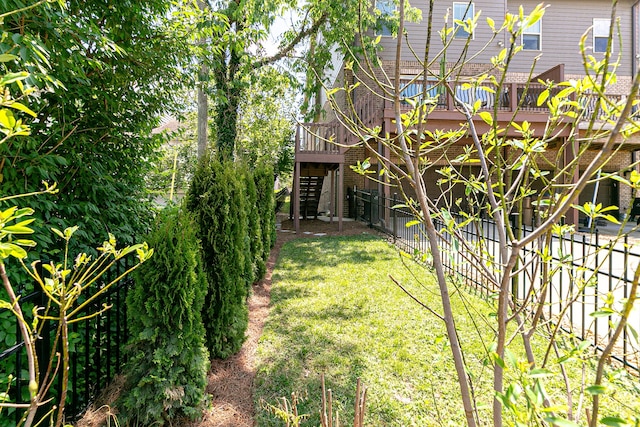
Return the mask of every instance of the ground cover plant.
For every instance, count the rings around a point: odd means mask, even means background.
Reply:
[[[422,308],[390,280],[389,274],[428,306],[436,306],[439,297],[436,281],[430,271],[399,255],[392,246],[380,238],[369,236],[353,236],[298,240],[288,243],[283,247],[273,275],[272,308],[259,345],[257,367],[256,392],[257,422],[261,427],[282,425],[269,408],[281,397],[289,397],[293,391],[298,397],[298,413],[310,415],[301,425],[320,425],[320,375],[325,374],[326,388],[333,391],[334,404],[346,426],[352,421],[355,386],[358,377],[368,387],[367,408],[364,426],[401,426],[463,425],[465,416],[458,402],[460,398],[444,324],[438,318],[438,314]],[[465,290],[452,286],[452,308],[459,317],[458,334],[466,356],[468,375],[473,378],[474,395],[478,402],[478,417],[481,425],[490,425],[493,395],[490,357],[493,334],[489,320],[495,311],[494,301],[483,299]],[[610,365],[607,369],[607,386],[615,389],[602,404],[604,414],[615,413],[630,416],[640,411],[640,392],[636,379]],[[560,371],[559,356],[543,371],[531,374],[527,366],[517,365],[523,355],[515,354],[511,361],[505,359],[505,371],[508,382],[517,377],[521,383],[536,383],[552,398],[564,391],[551,372]],[[593,377],[592,353],[588,350],[567,359],[563,366],[569,370],[570,381],[580,384],[581,376]],[[523,408],[537,403],[526,398],[527,391],[513,387],[507,397]],[[590,398],[578,388],[574,392],[574,411],[588,406]],[[579,344],[566,337],[567,348],[560,347],[560,356],[568,356]],[[505,410],[505,420],[511,425],[519,425],[517,419]],[[534,348],[544,348],[538,338],[533,337]],[[560,413],[567,408],[553,408]]]

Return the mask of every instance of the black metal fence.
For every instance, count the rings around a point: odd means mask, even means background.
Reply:
[[[518,272],[512,280],[514,296],[520,301],[535,297],[544,304],[544,317],[582,340],[589,340],[600,352],[608,344],[617,320],[616,307],[611,301],[624,301],[628,297],[634,271],[640,260],[640,250],[630,242],[628,235],[618,242],[596,233],[581,233],[554,237],[544,242],[535,241],[523,248]],[[443,263],[449,274],[487,297],[496,291],[483,268],[477,268],[478,254],[482,253],[482,260],[486,265],[501,264],[498,231],[493,220],[478,217],[463,225],[465,217],[452,213],[448,221],[456,221],[456,233],[448,232],[446,221],[440,217],[435,220],[436,229],[440,231],[438,244],[443,254]],[[357,190],[354,196],[354,209],[358,219],[391,235],[396,245],[402,250],[424,260],[430,252],[429,243],[421,224],[415,222],[410,209],[399,206],[404,203],[395,196],[387,200],[376,191]],[[640,345],[635,331],[640,332],[640,307],[636,307],[628,321],[628,326],[622,333],[620,344],[616,346],[612,358],[635,370],[640,372]],[[532,232],[532,227],[511,224],[522,237]],[[540,260],[542,252],[547,257],[544,269]]]
[[[126,294],[132,282],[131,277],[126,277],[89,304],[76,318],[81,318],[98,311],[106,305],[112,307],[100,315],[71,324],[69,333],[70,359],[68,390],[65,412],[68,420],[76,417],[89,405],[119,371],[124,362],[123,347],[128,338],[126,306]],[[9,391],[9,402],[29,402],[27,353],[14,316],[3,316],[0,331],[6,336],[16,337],[0,343],[0,392]],[[55,340],[55,325],[48,321],[36,343],[36,349],[41,379],[47,368]],[[35,306],[44,307],[47,303],[47,296],[39,289],[20,298],[23,309]],[[23,414],[23,409],[4,408],[0,421],[0,427],[16,425]],[[132,266],[133,259],[116,265],[99,282],[108,283]],[[50,396],[59,396],[62,386],[62,375],[59,371],[50,391]],[[11,384],[6,383],[10,374],[13,378]],[[92,295],[88,295],[78,302],[85,301]],[[59,362],[56,357],[53,361],[54,365]],[[7,342],[16,344],[5,347]]]

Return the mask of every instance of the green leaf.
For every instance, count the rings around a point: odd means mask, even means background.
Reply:
[[[0,80],[0,85],[5,85],[28,78],[30,74],[28,72],[24,71],[23,72],[11,73],[9,73],[3,76]]]
[[[586,387],[585,390],[588,393],[592,395],[597,395],[604,394],[607,390],[606,386],[600,385],[591,385],[593,386]]]
[[[0,54],[0,62],[8,62],[14,60],[19,59],[19,57],[15,55],[6,53],[2,54]]]
[[[28,227],[20,225],[14,225],[10,226],[7,226],[3,228],[2,227],[2,231],[7,233],[10,234],[31,234],[35,231],[34,230]]]
[[[10,129],[14,129],[16,124],[16,120],[11,111],[5,108],[1,109],[0,110],[0,125],[5,128]]]
[[[636,343],[638,342],[638,338],[639,338],[637,330],[628,323],[627,322],[626,327],[627,329],[634,339]]]
[[[610,308],[606,307],[602,307],[600,310],[593,312],[589,314],[591,317],[597,318],[602,317],[606,317],[610,316],[616,312]]]
[[[17,239],[12,241],[14,244],[25,247],[34,247],[38,244],[35,241],[26,239]]]
[[[26,106],[18,102],[13,102],[9,104],[6,105],[9,107],[26,113],[32,116],[32,117],[36,117],[37,115],[36,113]]]
[[[536,369],[532,369],[529,373],[530,378],[539,378],[553,376],[554,374],[553,372],[547,369],[541,368],[534,368]]]
[[[505,357],[513,369],[517,367],[517,360],[515,356],[509,349],[505,349]]]
[[[52,227],[51,230],[60,237],[60,238],[65,239],[65,237],[63,233],[59,230],[56,228]]]
[[[506,368],[506,365],[503,359],[499,356],[497,352],[491,352],[490,355],[492,360],[503,369]]]
[[[13,218],[19,218],[23,216],[31,215],[35,212],[34,209],[30,208],[20,208],[22,209],[18,209],[13,215]]]
[[[623,427],[633,425],[628,421],[619,417],[610,416],[612,417],[607,417],[601,418],[600,422],[605,425],[607,426],[614,427]]]
[[[20,259],[25,258],[27,255],[26,251],[19,246],[12,243],[0,242],[0,257],[3,259],[7,258],[10,256]]]
[[[487,17],[486,20],[488,25],[491,29],[491,30],[495,32],[495,23],[493,19],[489,17]]]
[[[417,220],[411,220],[413,221],[408,221],[405,226],[408,228],[412,226],[421,224],[421,221]]]
[[[539,107],[545,103],[549,96],[549,89],[546,89],[542,91],[538,97],[537,102],[537,106]]]
[[[487,111],[482,111],[478,113],[482,120],[490,126],[494,125],[493,124],[493,117],[491,113]]]
[[[563,418],[557,417],[547,417],[549,418],[545,418],[545,421],[553,425],[553,426],[562,427],[580,427],[579,425],[573,422]]]

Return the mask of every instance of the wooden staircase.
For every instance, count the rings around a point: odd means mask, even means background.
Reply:
[[[299,214],[305,219],[309,217],[317,218],[320,197],[325,176],[323,175],[313,175],[309,176],[300,176],[300,191],[299,195],[300,199],[300,210]]]

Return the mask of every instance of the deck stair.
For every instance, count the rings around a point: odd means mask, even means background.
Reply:
[[[303,176],[300,177],[300,210],[299,214],[305,219],[309,217],[317,218],[320,197],[325,176],[324,175],[315,175]]]

